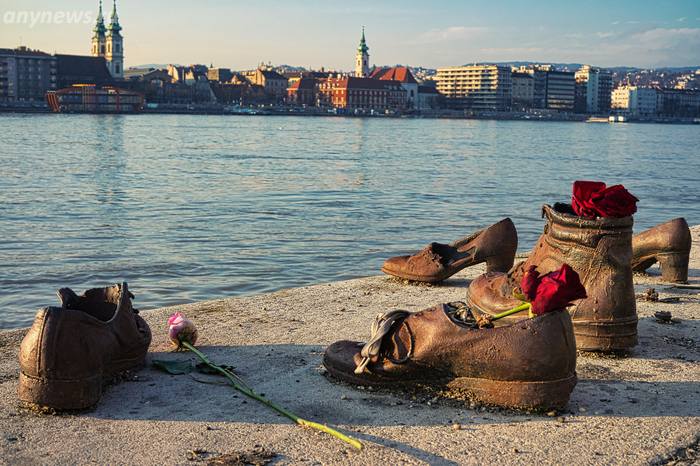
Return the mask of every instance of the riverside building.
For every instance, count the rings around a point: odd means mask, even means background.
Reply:
[[[546,73],[546,109],[555,110],[562,112],[571,112],[574,110],[575,92],[575,78],[573,72],[551,70]]]
[[[532,108],[534,103],[534,88],[535,81],[532,75],[524,72],[513,72],[511,77],[512,81],[512,103],[513,109],[523,110]]]
[[[319,104],[353,111],[357,110],[364,111],[401,111],[406,109],[407,103],[407,94],[399,81],[364,78],[349,76],[342,76],[323,80],[319,83],[318,90]]]
[[[623,86],[616,89],[612,92],[611,99],[611,103],[612,109],[632,116],[643,117],[655,116],[657,112],[657,91],[653,88],[646,88],[634,86]]]
[[[437,69],[436,84],[437,91],[445,97],[445,103],[447,107],[455,109],[467,109],[479,111],[507,111],[511,109],[512,93],[511,67],[506,67],[494,65],[472,65],[470,66],[448,67]]]
[[[275,101],[280,102],[286,97],[289,83],[287,78],[269,67],[262,68],[262,66],[255,70],[242,73],[251,84],[262,86],[266,94],[272,97]]]
[[[0,49],[0,103],[14,104],[20,102],[44,104],[46,91],[56,89],[56,57],[40,51],[28,49],[27,47],[19,47],[15,49]]]
[[[573,72],[568,72],[555,70],[551,65],[536,65],[532,66],[522,66],[513,71],[520,73],[525,73],[530,74],[533,78],[533,108],[553,110],[563,112],[570,112],[574,110],[575,94],[575,77]]]
[[[317,99],[317,90],[316,92],[317,85],[316,80],[312,77],[303,77],[294,80],[287,89],[287,102],[294,105],[307,106],[315,106]]]
[[[583,65],[575,74],[575,111],[578,113],[608,113],[611,107],[611,96],[613,83],[612,79],[612,75],[609,71],[593,67],[589,65]]]
[[[700,91],[696,90],[662,88],[657,91],[657,113],[662,116],[669,117],[696,118],[700,118]]]
[[[402,66],[396,66],[394,67],[390,67],[374,68],[369,76],[369,78],[387,81],[399,81],[406,92],[407,96],[407,104],[409,108],[417,108],[418,104],[418,96],[419,86],[417,81],[414,77],[409,68]]]

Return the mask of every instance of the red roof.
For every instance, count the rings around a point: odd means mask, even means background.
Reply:
[[[391,67],[375,68],[370,74],[370,78],[382,80],[393,80],[405,83],[418,84],[411,72],[407,67],[399,66],[395,67]]]

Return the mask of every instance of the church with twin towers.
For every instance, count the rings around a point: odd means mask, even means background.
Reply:
[[[102,0],[100,0],[97,19],[93,31],[91,55],[97,57],[104,57],[109,71],[113,78],[123,78],[124,74],[124,57],[123,38],[121,34],[121,29],[117,12],[116,0],[113,0],[113,7],[111,12],[109,25],[105,26],[102,8]]]

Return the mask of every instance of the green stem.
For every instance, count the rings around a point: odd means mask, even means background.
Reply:
[[[260,402],[282,415],[288,418],[297,424],[315,429],[329,434],[345,442],[358,449],[362,450],[362,444],[357,440],[343,434],[325,425],[306,420],[287,410],[277,405],[271,401],[256,393],[239,377],[227,370],[211,362],[206,356],[187,341],[181,341],[181,345],[196,354],[205,364],[223,375],[230,381],[234,388],[247,396]]]
[[[236,380],[230,380],[235,384],[240,385],[248,390],[252,392],[252,388],[241,378],[229,371],[219,366],[212,363],[203,353],[198,350],[188,342],[184,341],[180,341],[181,345],[187,348],[191,351],[195,353],[204,363],[213,369],[216,370],[224,375],[230,379],[232,378]]]
[[[531,305],[530,303],[526,302],[514,308],[495,315],[491,317],[491,320],[496,320],[525,310],[530,309]]]

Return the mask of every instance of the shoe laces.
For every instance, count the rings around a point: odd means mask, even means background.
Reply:
[[[362,358],[361,362],[355,366],[354,374],[361,374],[366,371],[367,366],[372,358],[376,358],[379,354],[384,339],[389,333],[397,322],[401,321],[411,314],[409,311],[401,310],[393,310],[388,312],[378,314],[375,319],[372,325],[371,334],[369,339],[362,348],[360,354]],[[401,363],[407,361],[411,354],[413,349],[412,336],[411,339],[411,346],[406,357],[401,360],[391,361],[395,363]]]

